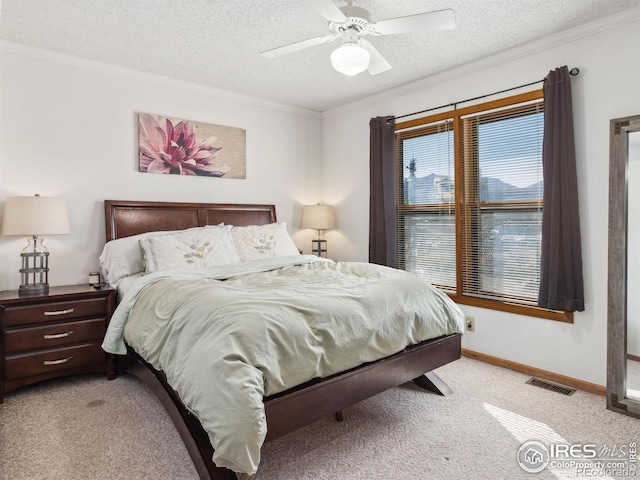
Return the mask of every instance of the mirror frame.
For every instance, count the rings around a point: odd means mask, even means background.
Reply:
[[[627,367],[627,186],[628,148],[629,142],[628,133],[640,131],[640,115],[612,119],[610,123],[609,203],[608,249],[608,304],[607,311],[608,319],[607,342],[607,409],[640,418],[640,400],[628,397],[626,377]]]

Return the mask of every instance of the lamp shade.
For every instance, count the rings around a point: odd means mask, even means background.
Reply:
[[[305,229],[326,230],[335,228],[335,218],[333,208],[332,206],[324,205],[309,205],[303,207],[302,220],[302,228]]]
[[[348,42],[350,43],[345,43],[331,53],[331,61],[334,69],[348,76],[353,76],[362,72],[368,68],[370,59],[370,53],[355,42]]]
[[[1,235],[39,235],[68,234],[70,231],[67,211],[64,199],[53,197],[41,197],[37,195],[29,197],[6,197]]]

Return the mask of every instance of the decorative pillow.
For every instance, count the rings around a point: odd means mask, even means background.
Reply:
[[[231,230],[231,234],[237,251],[242,261],[247,261],[270,257],[278,257],[294,255],[299,255],[298,249],[289,235],[286,226],[286,222],[263,225],[239,226],[234,226]]]
[[[193,229],[166,234],[144,237],[139,240],[140,245],[144,253],[145,273],[150,273],[155,271],[176,269],[183,270],[193,270],[228,264],[240,263],[240,258],[234,246],[230,232],[231,226],[220,225],[215,227],[205,227],[201,229]]]

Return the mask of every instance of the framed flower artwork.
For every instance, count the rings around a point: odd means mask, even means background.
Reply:
[[[218,177],[242,179],[246,178],[246,131],[243,129],[161,116],[145,113],[138,113],[139,135],[139,171],[149,173]]]

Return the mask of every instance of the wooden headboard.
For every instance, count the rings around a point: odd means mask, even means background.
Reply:
[[[275,205],[184,203],[105,200],[106,241],[153,231],[163,231],[180,230],[188,228],[223,223],[231,225],[258,225],[276,222]]]

